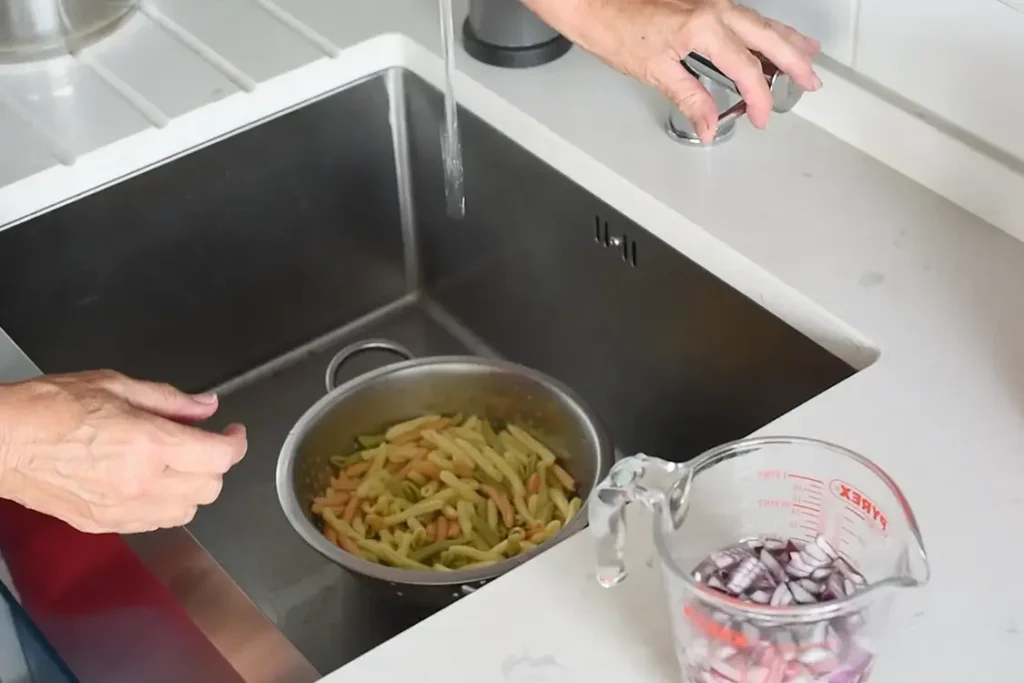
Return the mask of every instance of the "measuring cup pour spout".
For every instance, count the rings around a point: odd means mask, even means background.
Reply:
[[[796,437],[758,437],[739,440],[712,449],[686,463],[673,463],[642,454],[621,459],[591,495],[588,509],[590,529],[596,541],[597,579],[606,588],[625,579],[626,508],[635,501],[654,512],[653,536],[680,663],[685,681],[724,681],[865,683],[880,648],[894,595],[904,589],[928,584],[930,569],[918,523],[903,493],[887,473],[870,460],[841,446],[818,440]]]

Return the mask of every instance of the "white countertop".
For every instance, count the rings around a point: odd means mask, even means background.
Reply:
[[[929,587],[899,604],[891,617],[896,624],[872,682],[1017,680],[1021,675],[1013,652],[1024,640],[1024,595],[1007,590],[979,567],[1016,567],[1024,558],[1024,549],[1006,541],[1024,510],[1024,245],[796,116],[776,117],[766,133],[745,128],[727,145],[708,151],[675,146],[662,132],[664,103],[645,89],[575,49],[560,61],[534,70],[502,71],[460,57],[459,97],[467,107],[662,239],[859,367],[879,359],[848,380],[763,428],[762,433],[793,433],[835,441],[873,458],[902,485],[922,526],[934,576]],[[679,681],[660,584],[651,568],[648,533],[633,534],[631,576],[615,590],[602,590],[594,581],[589,537],[582,533],[325,678],[331,683],[413,680],[477,681],[630,681],[656,683]],[[186,113],[137,106],[138,133],[107,146],[118,131],[55,126],[49,131],[51,151],[77,160],[69,166],[27,151],[21,171],[5,160],[0,191],[0,226],[382,67],[402,65],[439,84],[436,8],[424,0],[338,1],[283,0],[277,4],[317,29],[281,52],[295,63],[277,70],[262,50],[244,50],[227,39],[214,47],[220,56],[253,65],[194,78],[216,102]],[[127,63],[109,57],[116,49],[135,58],[160,41],[147,34],[156,24],[133,27],[87,57],[111,72]],[[281,77],[264,77],[300,65],[314,43],[335,58],[322,58]],[[153,94],[168,110],[194,96],[195,89],[178,96]],[[248,15],[239,10],[227,35],[244,35]],[[215,44],[218,34],[210,25],[188,30]],[[15,357],[0,338],[0,372]],[[0,89],[10,101],[7,77],[0,72]],[[148,81],[140,76],[130,90],[137,95]],[[183,82],[161,81],[158,86],[169,92]],[[108,77],[111,82],[128,83],[130,74]],[[47,171],[23,178],[28,167]]]

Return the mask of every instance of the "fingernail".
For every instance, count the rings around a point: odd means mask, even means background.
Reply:
[[[699,127],[698,136],[703,144],[709,144],[714,140],[717,124],[717,117],[713,122],[706,119],[702,120]]]
[[[247,431],[245,426],[241,424],[237,423],[233,423],[224,429],[224,434],[229,435],[239,435],[243,437],[243,438],[247,437]]]
[[[205,393],[201,394],[193,395],[193,399],[199,403],[209,405],[217,402],[217,395],[214,393]]]
[[[817,74],[813,74],[813,83],[816,90],[822,88],[823,84],[820,78]]]

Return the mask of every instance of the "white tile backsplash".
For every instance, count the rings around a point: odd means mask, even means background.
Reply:
[[[824,52],[833,58],[845,64],[850,64],[854,53],[855,23],[858,0],[741,0],[743,4],[756,10],[763,15],[783,22],[820,41]]]
[[[1024,160],[1024,92],[1024,13],[999,0],[862,0],[855,69],[986,141]],[[1020,0],[1004,0],[1021,5]]]
[[[742,0],[766,16],[779,19],[822,41],[824,52],[931,113],[1020,159],[1024,157],[1024,95],[1020,92],[1024,79],[1024,0]]]

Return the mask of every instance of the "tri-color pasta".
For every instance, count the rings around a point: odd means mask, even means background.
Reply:
[[[382,434],[358,437],[353,454],[333,456],[330,461],[336,469],[324,494],[313,501],[312,512],[323,520],[322,529],[327,539],[345,551],[375,562],[399,568],[446,571],[491,565],[534,548],[559,532],[579,511],[582,503],[574,480],[545,445],[514,423],[498,427],[477,416],[430,414],[393,425]]]

